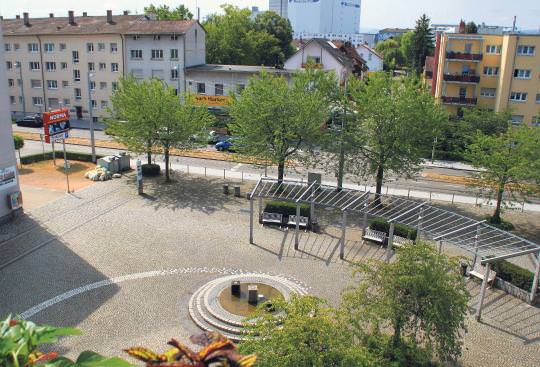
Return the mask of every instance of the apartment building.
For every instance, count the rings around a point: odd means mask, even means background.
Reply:
[[[70,108],[73,119],[88,123],[91,116],[95,123],[107,116],[111,96],[118,85],[119,77],[131,73],[138,78],[156,77],[162,79],[175,88],[185,90],[185,66],[205,63],[205,31],[196,21],[159,21],[150,16],[121,14],[113,16],[112,11],[108,10],[105,16],[89,16],[85,13],[76,17],[73,11],[68,11],[68,17],[56,17],[51,13],[48,18],[30,18],[28,13],[24,13],[22,18],[2,20],[2,26],[5,34],[3,48],[8,76],[8,93],[12,115],[18,117],[26,113],[41,112],[63,106]]]
[[[435,56],[426,63],[426,76],[431,82],[433,95],[444,105],[451,115],[462,116],[464,107],[480,106],[493,109],[498,112],[510,109],[513,123],[539,124],[540,108],[540,35],[514,34],[499,35],[463,34],[437,34]]]

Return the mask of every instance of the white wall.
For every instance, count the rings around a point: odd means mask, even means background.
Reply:
[[[284,64],[284,68],[287,70],[298,70],[302,69],[302,64],[306,64],[309,56],[320,57],[320,62],[323,66],[322,70],[333,71],[342,81],[349,72],[349,70],[339,62],[329,53],[325,50],[316,42],[310,42],[302,49],[301,49],[288,59]]]
[[[290,0],[288,7],[288,16],[295,34],[304,32],[311,33],[324,33],[337,34],[342,33],[349,34],[358,33],[360,26],[361,0]]]
[[[215,84],[222,84],[224,91],[223,95],[227,96],[236,91],[238,83],[247,86],[249,78],[258,74],[256,73],[242,73],[220,72],[188,71],[187,71],[186,75],[187,91],[193,93],[197,93],[197,83],[205,83],[205,95],[214,96],[215,94]]]
[[[373,72],[382,71],[383,69],[383,59],[380,57],[369,48],[361,45],[356,48],[357,53],[366,61],[369,71]]]

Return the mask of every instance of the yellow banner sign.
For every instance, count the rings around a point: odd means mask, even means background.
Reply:
[[[219,107],[227,105],[230,100],[230,96],[215,96],[203,95],[197,94],[195,97],[195,103],[201,105],[205,105],[211,107]]]

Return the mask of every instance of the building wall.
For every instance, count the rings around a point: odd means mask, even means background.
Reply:
[[[296,34],[306,33],[311,34],[351,34],[358,33],[360,25],[361,0],[350,0],[346,1],[338,0],[289,0],[288,11],[288,17],[295,33]]]
[[[8,203],[8,195],[19,190],[18,181],[18,174],[16,168],[16,159],[13,145],[12,130],[11,125],[8,89],[2,86],[0,89],[0,170],[8,168],[15,168],[15,175],[16,179],[12,182],[8,183],[6,182],[2,183],[2,179],[0,176],[0,222],[4,220],[12,212]],[[0,51],[0,85],[7,86],[7,82],[5,53]],[[1,28],[0,30],[0,45],[4,44]]]
[[[275,12],[281,16],[285,18],[288,18],[288,4],[289,0],[269,0],[269,10]]]
[[[284,67],[287,70],[300,70],[304,68],[304,64],[307,64],[310,57],[319,58],[321,69],[328,71],[334,71],[337,76],[342,80],[351,72],[340,63],[330,54],[315,42],[311,42],[292,56],[285,62]]]
[[[247,86],[249,79],[257,73],[246,73],[224,72],[213,72],[193,71],[187,70],[186,75],[187,91],[194,94],[202,94],[210,96],[216,96],[215,89],[215,85],[219,84],[223,85],[223,96],[229,96],[243,87]],[[197,83],[203,83],[205,86],[205,93],[198,93]]]
[[[322,38],[332,40],[337,40],[346,42],[350,42],[354,47],[364,44],[366,44],[370,47],[375,47],[375,42],[376,34],[362,33],[312,33],[302,32],[293,34],[294,39],[301,39],[306,40],[314,38]]]
[[[356,48],[358,53],[366,62],[370,72],[377,72],[383,70],[383,59],[367,47],[361,45]]]

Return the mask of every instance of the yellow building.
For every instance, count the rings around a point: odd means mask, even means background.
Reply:
[[[489,108],[499,112],[510,109],[513,123],[540,124],[540,35],[513,34],[495,35],[465,34],[438,34],[434,58],[427,63],[426,76],[431,79],[433,95],[445,106],[451,115],[462,116],[464,108],[478,106]]]

